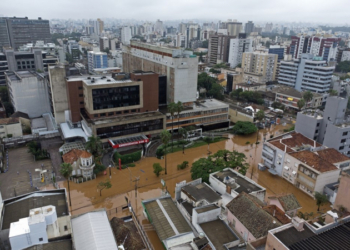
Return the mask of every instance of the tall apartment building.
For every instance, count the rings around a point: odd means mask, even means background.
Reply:
[[[159,98],[158,94],[159,90],[159,75],[152,72],[139,72],[141,73],[123,74],[118,74],[113,78],[109,76],[96,77],[92,76],[75,76],[66,79],[70,123],[75,124],[80,124],[87,135],[93,135],[98,136],[105,142],[118,138],[128,138],[138,136],[144,137],[159,133],[165,128],[165,117],[162,113],[158,112]]]
[[[234,69],[237,65],[242,63],[242,59],[243,53],[248,52],[252,52],[253,50],[252,45],[252,41],[251,39],[243,38],[233,38],[235,39],[230,39],[229,46],[229,53],[228,62],[230,63],[230,67]]]
[[[296,59],[300,59],[303,53],[307,53],[311,54],[316,57],[322,57],[322,59],[328,62],[331,61],[335,61],[337,55],[338,45],[340,41],[340,38],[321,37],[315,36],[299,36],[291,36],[292,42],[287,53],[292,55]]]
[[[247,35],[248,35],[254,31],[254,23],[251,21],[247,21],[249,22],[245,24],[245,28],[244,30]]]
[[[250,82],[261,83],[265,84],[267,82],[273,81],[276,79],[276,75],[278,56],[274,54],[269,54],[265,52],[247,52],[243,54],[242,62],[243,78],[244,82]]]
[[[200,39],[201,29],[200,31],[200,26],[197,24],[192,24],[187,27],[186,35],[187,41],[187,46],[189,46],[190,41],[195,39],[198,40]]]
[[[228,62],[230,43],[230,39],[233,39],[237,37],[233,36],[230,36],[216,33],[209,36],[208,55],[208,63],[211,64],[215,64],[224,62]]]
[[[49,53],[43,52],[39,49],[33,49],[30,51],[15,51],[12,49],[4,49],[4,53],[0,53],[0,85],[6,85],[5,72],[9,71],[13,71],[15,72],[24,70],[25,71],[30,70],[34,70],[47,71],[48,65],[52,64],[56,64],[58,62],[58,58],[54,55],[49,55]]]
[[[108,62],[107,53],[103,52],[100,52],[88,51],[88,69],[89,73],[93,74],[94,69],[99,69],[108,68]]]
[[[294,88],[298,90],[307,90],[320,93],[325,93],[329,91],[331,83],[331,80],[335,67],[327,66],[327,62],[323,60],[319,57],[315,57],[310,54],[302,54],[300,59],[294,59],[290,61],[281,61],[280,63],[278,79],[279,84],[287,85]]]
[[[132,39],[131,31],[130,27],[126,26],[121,28],[121,41],[123,45],[129,45],[130,43],[131,37]]]
[[[6,47],[10,46],[16,50],[21,46],[28,43],[34,43],[37,41],[43,41],[46,43],[51,42],[50,28],[48,20],[42,20],[40,17],[36,20],[32,19],[28,19],[28,17],[23,18],[11,17],[0,17],[0,52],[4,46]]]
[[[237,20],[232,20],[230,19],[226,22],[221,22],[219,26],[219,29],[227,29],[228,35],[231,36],[238,36],[242,31],[242,27],[243,27],[241,22],[237,22]]]
[[[175,44],[176,42],[175,46],[178,47],[186,48],[188,47],[187,43],[187,39],[186,35],[184,35],[180,33],[179,33],[176,35]]]
[[[72,55],[73,60],[78,60],[82,59],[82,48],[80,44],[74,40],[69,40],[67,43],[67,52]]]
[[[333,148],[350,158],[350,119],[347,115],[346,117],[347,101],[348,100],[340,97],[330,96],[327,100],[325,108],[323,112],[315,110],[306,110],[298,113],[295,126],[295,130],[307,137],[312,138],[322,144],[330,148]]]
[[[277,54],[278,56],[278,62],[279,62],[284,59],[284,56],[286,52],[286,47],[279,45],[270,45],[268,52],[270,54]]]
[[[161,75],[165,75],[167,84],[167,103],[176,102],[180,101],[186,105],[190,105],[196,100],[198,65],[198,58],[191,51],[187,51],[183,49],[157,46],[155,45],[131,41],[130,46],[123,46],[123,70],[128,73],[131,73],[138,70],[147,71],[152,71]]]
[[[48,86],[47,79],[44,74],[38,73],[34,71],[19,71],[17,72],[7,72],[5,73],[9,95],[10,100],[13,106],[15,111],[23,112],[28,114],[30,118],[40,117],[45,113],[51,113],[51,107],[49,99],[49,91]]]
[[[99,34],[103,32],[104,30],[104,22],[100,19],[98,17],[97,22],[99,30]]]
[[[273,28],[273,23],[266,23],[265,26],[264,31],[267,32],[271,32]]]
[[[106,48],[111,49],[110,47],[110,43],[109,38],[105,37],[100,37],[99,41],[100,49],[101,52],[105,50]]]

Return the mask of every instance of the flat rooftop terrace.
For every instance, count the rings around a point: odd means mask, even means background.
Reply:
[[[238,193],[244,192],[248,194],[252,192],[260,191],[264,190],[258,184],[254,183],[252,183],[234,172],[229,170],[224,170],[213,175],[214,177],[222,182],[229,177],[228,180],[231,178],[235,180],[234,183],[226,183],[230,185],[232,189]]]
[[[219,208],[219,207],[213,204],[214,205],[211,205],[203,207],[196,209],[196,211],[198,214],[206,212]]]
[[[289,228],[280,232],[274,234],[276,238],[278,238],[282,243],[288,247],[295,243],[303,240],[315,235],[306,225],[303,226],[304,230],[300,232],[296,230],[294,226],[292,226]]]
[[[1,230],[9,229],[12,222],[16,222],[22,218],[29,217],[29,210],[32,209],[41,207],[51,205],[56,207],[57,217],[65,216],[69,214],[68,212],[66,198],[64,190],[55,190],[50,192],[46,191],[32,193],[5,200],[3,221]]]
[[[219,220],[215,220],[213,221],[212,221],[200,224],[200,226],[203,230],[206,235],[212,243],[217,250],[226,250],[225,246],[223,245],[231,242],[238,241],[237,246],[239,242],[239,239],[233,232],[223,221]]]

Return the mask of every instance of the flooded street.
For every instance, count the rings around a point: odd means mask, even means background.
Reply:
[[[174,197],[174,189],[176,183],[184,180],[191,181],[190,168],[182,170],[177,170],[177,165],[188,160],[190,167],[192,163],[200,158],[207,157],[207,146],[203,146],[186,150],[184,155],[181,151],[167,155],[167,165],[168,173],[166,176],[163,171],[158,178],[153,172],[153,163],[160,163],[164,168],[164,159],[151,158],[144,158],[131,168],[122,170],[112,168],[112,174],[111,178],[112,188],[103,190],[101,198],[97,189],[98,183],[103,180],[109,178],[109,172],[107,168],[107,175],[102,175],[94,180],[79,184],[70,182],[70,191],[72,203],[71,210],[71,215],[76,215],[100,208],[105,208],[110,217],[117,216],[121,217],[127,215],[128,211],[121,208],[127,205],[125,197],[128,198],[135,212],[145,228],[149,228],[148,223],[144,216],[141,201],[143,200],[157,197],[161,195],[162,191],[161,179],[165,180],[168,192]],[[230,135],[228,140],[221,141],[216,143],[210,144],[210,151],[214,153],[221,149],[234,150],[244,153],[250,166],[246,175],[267,189],[266,200],[269,196],[278,194],[293,193],[297,198],[302,207],[301,212],[317,212],[316,201],[280,177],[274,176],[267,171],[259,171],[256,166],[261,160],[261,155],[263,138],[269,139],[271,135],[277,136],[283,133],[283,129],[289,128],[287,126],[277,125],[269,129],[259,130],[259,137],[260,144],[256,145],[257,133],[247,136],[236,136]],[[161,244],[155,232],[156,231],[146,230],[156,250],[162,248]],[[135,180],[139,178],[137,193],[137,199],[135,196]],[[61,187],[67,187],[67,182],[59,182]],[[323,211],[328,210],[329,206],[322,206]]]

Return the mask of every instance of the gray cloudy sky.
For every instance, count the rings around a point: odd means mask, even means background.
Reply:
[[[350,17],[349,12],[350,0],[295,0],[291,1],[281,0],[175,0],[171,1],[163,0],[55,0],[1,0],[0,7],[0,15],[7,16],[27,16],[30,18],[36,18],[40,16],[46,19],[57,18],[61,18],[65,19],[72,18],[76,19],[85,18],[109,18],[126,19],[155,20],[158,18],[162,20],[197,19],[217,19],[221,20],[232,19],[236,19],[242,21],[252,20],[256,22],[263,21],[310,22],[344,24],[350,22]]]

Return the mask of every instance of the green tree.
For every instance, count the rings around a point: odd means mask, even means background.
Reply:
[[[74,62],[72,55],[70,53],[66,53],[66,61],[71,64],[72,63]]]
[[[330,90],[329,93],[330,96],[337,96],[338,94],[337,90]]]
[[[164,150],[165,166],[165,173],[167,176],[167,162],[166,158],[167,152],[167,145],[169,142],[171,138],[171,134],[166,130],[163,130],[160,135],[161,140],[164,145]]]
[[[183,110],[184,109],[183,105],[181,101],[178,101],[176,104],[176,110],[178,118],[178,132],[179,134],[180,124],[179,120],[180,118],[180,114]]]
[[[345,73],[350,72],[350,61],[345,61],[338,63],[336,67],[336,71],[339,72]]]
[[[186,161],[183,161],[181,164],[177,165],[177,168],[178,170],[187,168],[188,167],[188,163],[190,162]]]
[[[205,88],[208,92],[211,89],[212,85],[212,84],[217,82],[217,79],[214,78],[209,76],[207,73],[203,72],[198,75],[198,88]]]
[[[108,55],[110,53],[110,49],[109,48],[105,48],[104,50],[103,48],[103,52],[107,53]]]
[[[106,181],[100,181],[102,182],[98,183],[97,188],[99,190],[100,194],[100,196],[103,195],[101,194],[102,190],[106,189],[110,189],[112,186],[112,185],[109,179],[104,180]]]
[[[319,211],[320,207],[321,206],[322,206],[328,203],[328,199],[326,195],[318,192],[317,193],[316,191],[314,196],[316,200],[316,205],[318,206],[318,210],[316,211]]]
[[[65,179],[67,180],[68,192],[69,198],[69,202],[70,206],[72,205],[71,202],[70,192],[69,179],[72,173],[73,169],[71,165],[72,164],[67,163],[63,163],[59,166],[61,167],[60,172]]]
[[[204,48],[208,48],[208,40],[204,40],[202,43],[202,46],[200,47]]]
[[[234,134],[242,135],[246,135],[251,134],[257,131],[257,127],[252,123],[247,121],[239,121],[234,125],[233,129],[232,129]]]
[[[158,163],[154,163],[153,166],[154,171],[153,171],[156,175],[158,178],[160,174],[164,169],[165,168],[161,167],[162,166]]]
[[[223,88],[220,84],[216,83],[213,83],[211,89],[208,91],[208,95],[211,96],[216,99],[220,100],[224,100],[223,89]]]
[[[175,113],[177,110],[176,103],[173,102],[169,104],[168,107],[168,113],[170,113],[172,121],[172,131],[171,135],[172,143],[172,152],[173,150],[173,133],[174,135],[173,129],[174,125],[173,121],[174,119]]]
[[[209,147],[210,143],[214,140],[210,137],[204,137],[203,141],[207,143],[208,145],[208,150],[209,152]]]
[[[261,121],[265,118],[265,114],[263,110],[259,110],[256,114],[256,118],[260,121]]]
[[[313,97],[313,96],[312,92],[308,91],[307,91],[303,94],[303,98],[307,104],[308,103],[311,101],[312,101]]]
[[[230,97],[233,99],[236,98],[234,99],[239,99],[240,95],[241,92],[242,94],[243,90],[242,88],[239,88],[234,90],[230,93]]]
[[[85,146],[86,150],[89,150],[90,153],[96,157],[98,157],[102,152],[102,143],[99,137],[92,135],[94,136],[89,137],[87,142]]]
[[[298,99],[297,105],[300,111],[305,105],[305,100],[304,99],[300,99],[299,101]]]

